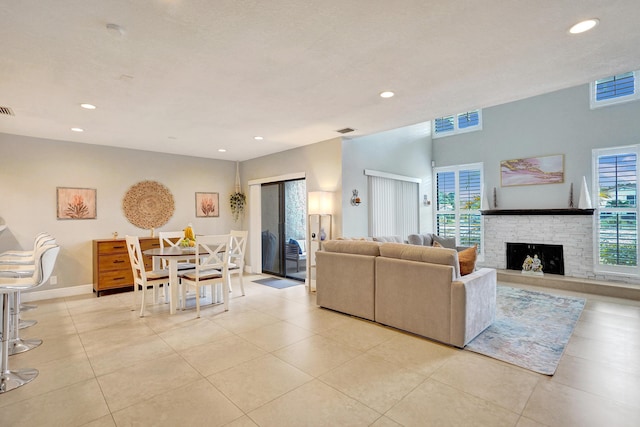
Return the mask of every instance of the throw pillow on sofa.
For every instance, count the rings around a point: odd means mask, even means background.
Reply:
[[[437,243],[441,245],[442,247],[450,249],[456,249],[456,242],[455,237],[447,238],[441,237],[437,235],[432,235],[433,241],[433,245],[434,247],[436,242]]]
[[[477,256],[477,243],[476,245],[458,252],[458,255],[460,267],[460,272],[461,276],[469,274],[475,271],[475,267]]]
[[[460,272],[461,276],[467,275],[475,271],[475,265],[477,257],[477,244],[472,247],[463,250],[458,252],[458,257]],[[443,248],[443,246],[435,241],[432,247]]]

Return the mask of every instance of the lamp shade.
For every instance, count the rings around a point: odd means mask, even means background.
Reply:
[[[308,192],[308,214],[333,214],[333,192],[318,191],[316,192]]]

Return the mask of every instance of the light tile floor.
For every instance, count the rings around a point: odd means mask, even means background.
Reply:
[[[23,337],[44,338],[42,347],[9,358],[11,368],[32,367],[41,371],[36,381],[0,396],[0,426],[162,426],[166,425],[203,426],[369,426],[640,426],[640,302],[585,295],[589,299],[554,377],[548,377],[469,352],[317,307],[303,285],[280,290],[250,282],[259,276],[245,276],[246,297],[232,295],[228,313],[219,306],[203,306],[200,320],[192,308],[170,317],[167,304],[151,305],[143,319],[132,308],[131,292],[97,298],[91,295],[37,302],[38,308],[22,316],[39,320],[38,325],[22,331]],[[573,294],[545,288],[548,293]]]

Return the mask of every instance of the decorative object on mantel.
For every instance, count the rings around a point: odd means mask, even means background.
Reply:
[[[482,184],[481,189],[481,210],[490,210],[489,203],[485,190],[485,188],[484,184]]]
[[[243,215],[246,204],[246,196],[241,191],[241,187],[239,173],[239,164],[240,163],[236,162],[236,173],[234,193],[231,194],[230,199],[230,207],[235,222]]]
[[[583,175],[581,191],[579,201],[578,208],[581,209],[593,209],[592,205],[591,200],[588,189],[586,179]]]
[[[556,155],[506,160],[500,161],[501,173],[501,186],[511,186],[549,184],[561,183],[564,182],[564,154]]]
[[[497,200],[497,194],[496,187],[493,187],[493,205],[494,209],[497,209],[498,205]]]
[[[160,183],[155,181],[146,180],[138,183],[129,188],[123,199],[123,210],[126,217],[130,223],[140,228],[150,230],[153,238],[155,229],[162,226],[167,223],[172,216],[175,208],[173,196],[166,186]]]
[[[573,183],[570,184],[569,201],[569,208],[574,208],[573,191]]]
[[[361,202],[361,200],[358,194],[358,190],[357,189],[353,189],[355,190],[352,190],[352,196],[351,201],[350,201],[352,206],[359,206]]]
[[[530,255],[526,257],[524,262],[522,266],[522,274],[534,275],[541,276],[543,275],[543,270],[542,272],[543,267],[540,259],[536,253],[532,259]]]

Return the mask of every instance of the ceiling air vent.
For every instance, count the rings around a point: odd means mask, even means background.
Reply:
[[[14,114],[12,110],[8,107],[6,107],[0,106],[0,115],[5,115],[14,116]]]
[[[336,131],[339,133],[344,134],[349,133],[354,131],[355,129],[350,128],[346,127],[348,128],[344,128]]]

